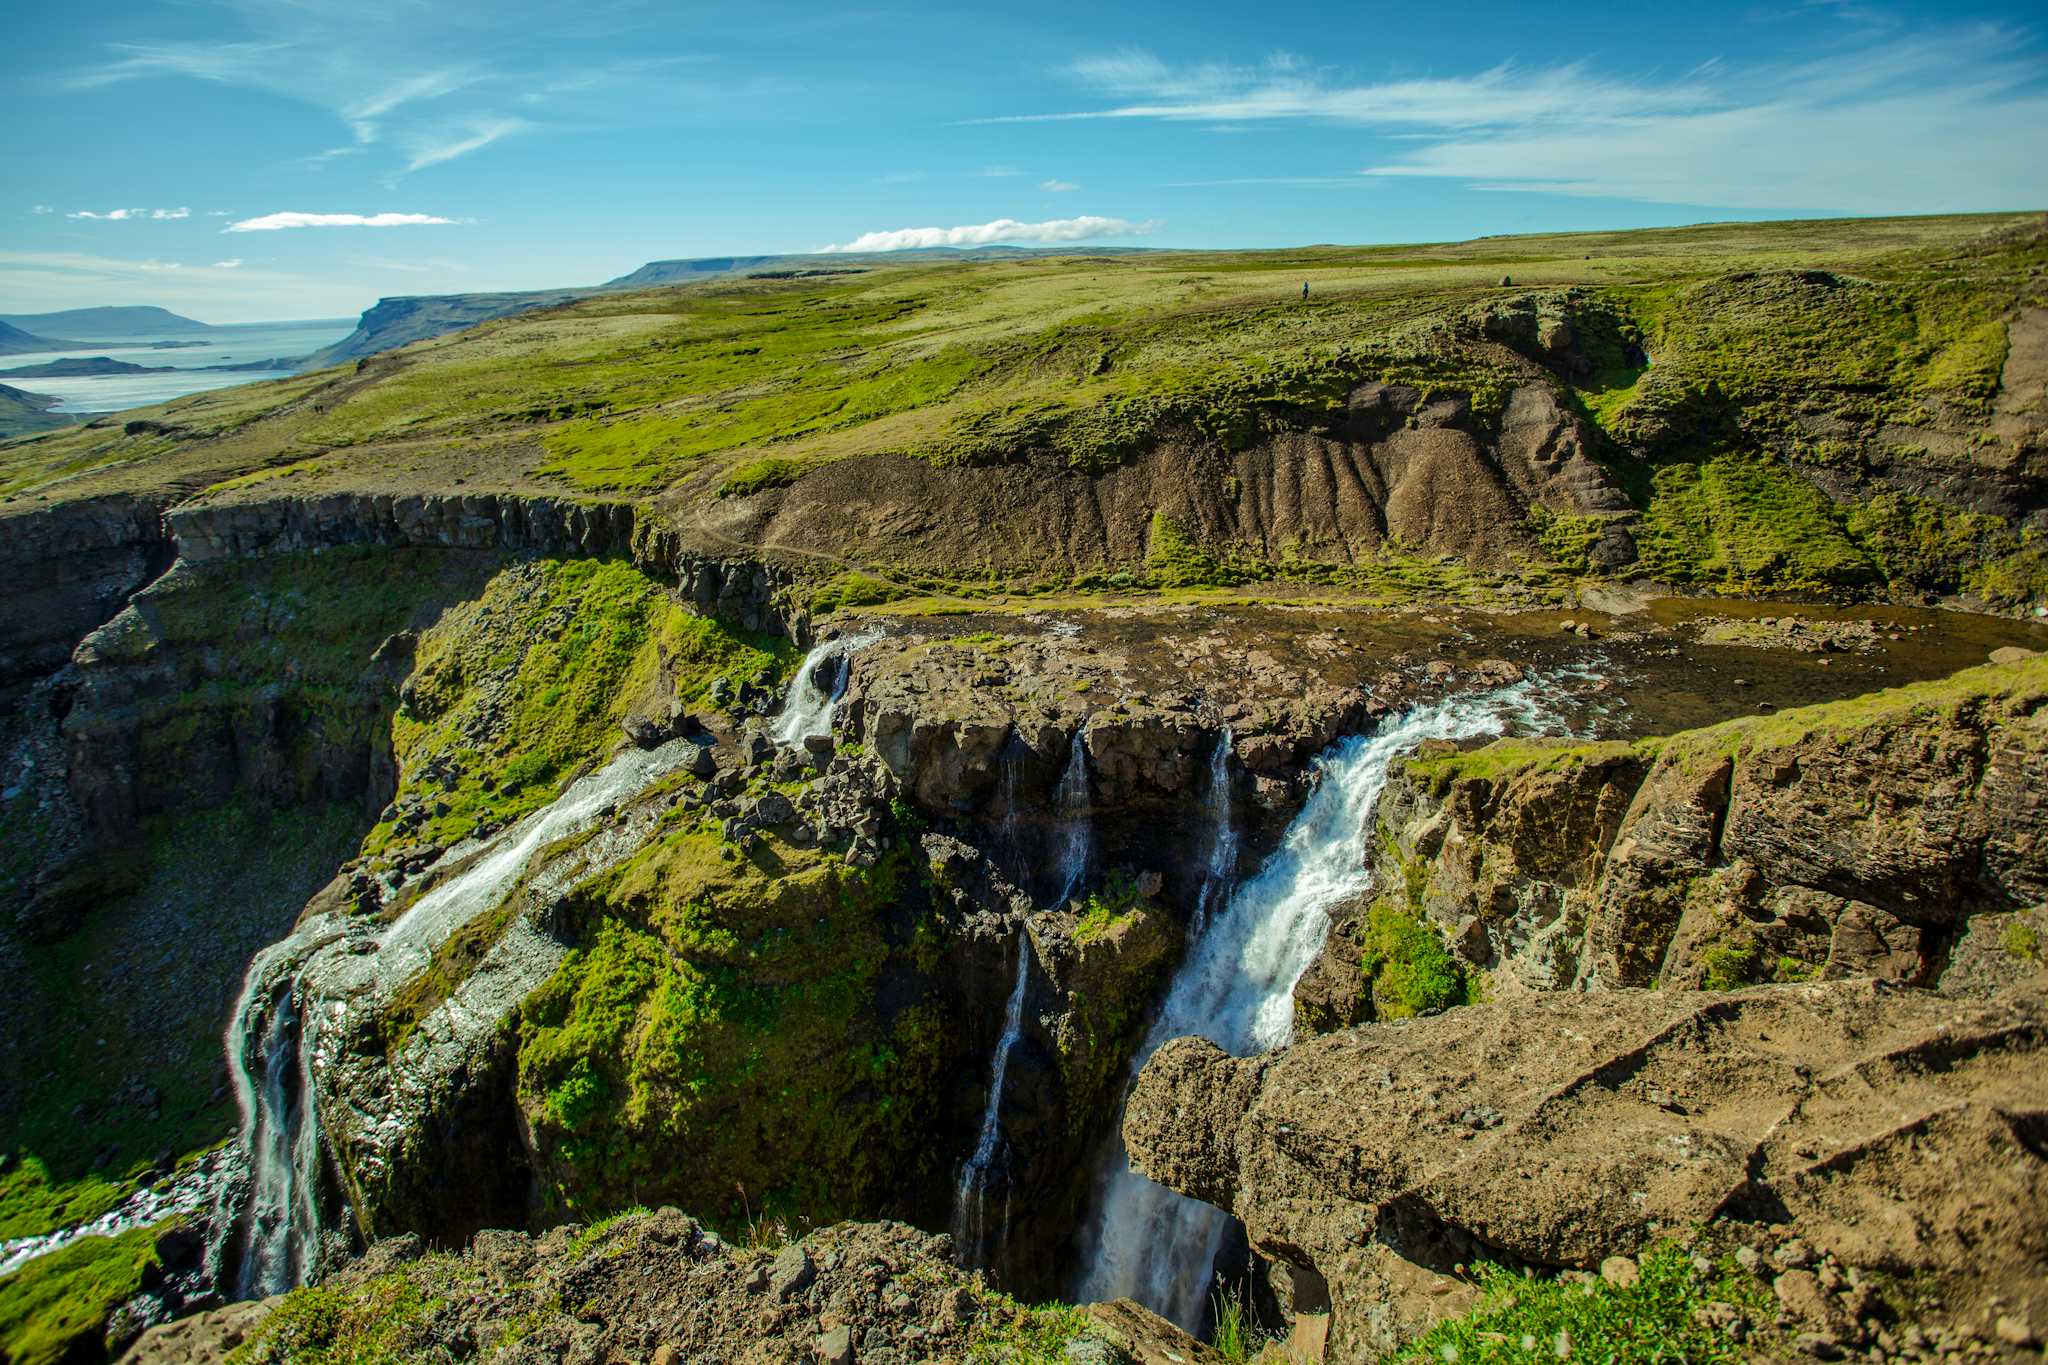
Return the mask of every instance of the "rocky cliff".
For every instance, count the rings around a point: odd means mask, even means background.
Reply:
[[[1165,1047],[1145,1069],[1125,1117],[1125,1137],[1139,1170],[1239,1215],[1259,1252],[1303,1273],[1304,1294],[1333,1299],[1332,1360],[1370,1360],[1472,1304],[1470,1266],[1595,1269],[1677,1235],[1754,1248],[1799,1241],[1773,1269],[1787,1339],[1805,1330],[1825,1352],[1870,1345],[1905,1322],[1994,1339],[1993,1319],[2035,1322],[2047,1243],[2017,1222],[2048,1193],[2037,1130],[2044,1108],[2042,935],[2048,924],[2039,802],[2048,664],[2036,656],[1871,696],[1627,744],[1520,741],[1427,749],[1395,772],[1377,811],[1376,900],[1347,917],[1297,991],[1298,1019],[1326,1032],[1273,1056],[1237,1060],[1194,1038]],[[1946,1296],[1936,1311],[1853,1288],[1918,1276]],[[1433,974],[1447,989],[1420,1000],[1414,980]],[[1827,1260],[1821,1290],[1806,1283],[1814,1255]]]
[[[1375,883],[1399,910],[1435,924],[1458,959],[1500,993],[1627,986],[1726,988],[1765,981],[1874,975],[1918,985],[1940,984],[1973,917],[2024,910],[2048,898],[2048,846],[2041,841],[2048,662],[2038,657],[1824,707],[1753,717],[1664,739],[1589,745],[1508,740],[1470,752],[1439,745],[1397,771],[1379,808]],[[1299,995],[1307,1017],[1345,1023],[1369,1016],[1370,985],[1356,972],[1362,923],[1373,907],[1361,904],[1336,934]]]

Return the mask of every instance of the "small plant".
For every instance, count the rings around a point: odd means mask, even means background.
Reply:
[[[1464,967],[1453,957],[1428,919],[1409,911],[1387,897],[1379,899],[1368,912],[1366,940],[1360,968],[1370,983],[1376,1019],[1391,1020],[1465,1004],[1470,998]]]
[[[1257,1354],[1263,1342],[1263,1336],[1250,1310],[1246,1289],[1241,1284],[1234,1291],[1220,1284],[1210,1297],[1214,1321],[1211,1343],[1218,1353],[1233,1362],[1245,1362]]]
[[[2007,954],[2018,959],[2028,961],[2039,961],[2041,957],[2041,937],[2039,931],[2032,925],[2016,917],[2006,925],[2002,938],[2002,946]]]

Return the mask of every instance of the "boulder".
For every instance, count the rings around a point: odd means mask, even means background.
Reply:
[[[1318,1037],[1265,1057],[1235,1060],[1201,1038],[1167,1043],[1143,1070],[1125,1113],[1124,1136],[1136,1170],[1239,1216],[1259,1253],[1321,1276],[1335,1303],[1329,1360],[1366,1361],[1457,1307],[1453,1268],[1483,1259],[1595,1270],[1612,1256],[1632,1256],[1662,1234],[1717,1219],[1790,1225],[1819,1255],[1944,1285],[1956,1310],[2019,1293],[2048,1270],[2048,1227],[2031,1212],[2048,1205],[2048,1156],[2029,1135],[2048,1109],[2048,979],[2039,976],[1989,1002],[1962,1001],[1873,979],[1767,987],[1729,994],[1672,990],[1539,995]]]

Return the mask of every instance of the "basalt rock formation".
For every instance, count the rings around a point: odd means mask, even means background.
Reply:
[[[1093,1312],[1024,1310],[954,1267],[947,1240],[898,1223],[840,1224],[775,1250],[735,1246],[671,1207],[590,1228],[566,1224],[538,1237],[515,1231],[486,1230],[460,1255],[424,1254],[416,1238],[384,1242],[317,1291],[279,1307],[238,1305],[150,1331],[122,1359],[126,1365],[189,1365],[233,1359],[272,1363],[338,1347],[400,1359],[462,1358],[482,1349],[505,1365],[533,1362],[673,1362],[714,1359],[749,1365],[798,1360],[885,1365],[956,1359],[1028,1344],[1079,1361],[1214,1365],[1220,1355],[1132,1303],[1108,1304]]]
[[[1631,990],[1537,996],[1316,1037],[1264,1058],[1232,1059],[1200,1038],[1174,1041],[1147,1064],[1127,1109],[1123,1133],[1138,1169],[1182,1192],[1229,1209],[1244,1220],[1254,1248],[1327,1289],[1333,1311],[1328,1361],[1370,1361],[1471,1300],[1459,1273],[1481,1259],[1540,1269],[1591,1268],[1702,1224],[1757,1244],[1797,1241],[1866,1277],[1917,1277],[1944,1297],[1941,1317],[1974,1324],[1987,1304],[2037,1322],[2047,1310],[2048,1239],[2036,1214],[2048,1197],[2041,1124],[2048,1115],[2048,998],[2040,976],[1987,1002],[1966,1002],[1873,979],[1758,988],[1736,993]],[[1799,1307],[1830,1353],[1861,1344],[1890,1311],[1820,1292]]]
[[[2041,840],[2048,779],[2048,660],[2033,658],[1825,707],[1750,718],[1664,740],[1589,745],[1511,740],[1464,754],[1442,745],[1398,768],[1380,805],[1375,879],[1440,928],[1454,953],[1505,992],[1649,985],[1720,988],[1783,979],[1879,976],[1910,984],[1955,986],[1955,948],[1981,916],[1994,936],[2010,916],[2048,900],[2048,844]],[[1364,1017],[1355,932],[1347,926],[1335,934],[1300,995],[1309,1016],[1346,1024]]]

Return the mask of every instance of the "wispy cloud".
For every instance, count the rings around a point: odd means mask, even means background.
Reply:
[[[1040,182],[1039,187],[1041,191],[1056,193],[1072,192],[1080,190],[1081,186],[1075,183],[1061,180],[1054,178]]]
[[[452,129],[408,136],[403,143],[409,156],[405,170],[414,171],[455,159],[481,149],[506,137],[535,128],[536,124],[517,116],[487,119],[470,120]]]
[[[1156,222],[1135,223],[1119,218],[1086,216],[1029,223],[1007,218],[977,225],[907,228],[867,232],[849,242],[821,248],[825,252],[884,252],[916,248],[953,247],[1022,242],[1057,243],[1144,234],[1159,226]]]
[[[993,164],[984,167],[975,173],[978,177],[991,178],[1013,178],[1025,176],[1026,172],[1016,167],[1003,164]]]
[[[1259,126],[1295,121],[1355,127],[1391,145],[1363,171],[1369,177],[1428,177],[1467,181],[1472,187],[1756,210],[1824,210],[1863,213],[1987,210],[2048,203],[2048,95],[2021,35],[2000,25],[1939,28],[1829,53],[1823,60],[1738,66],[1717,59],[1669,76],[1608,74],[1581,63],[1544,68],[1503,65],[1464,75],[1359,83],[1284,55],[1255,65],[1170,65],[1144,52],[1128,51],[1076,62],[1070,73],[1109,97],[1105,107],[1007,116],[992,122],[1135,119]],[[1260,177],[1220,183],[1322,184],[1323,177]],[[1825,6],[1850,18],[1855,5]]]
[[[35,215],[46,215],[54,213],[54,209],[52,205],[38,203],[32,207],[31,213]]]
[[[243,260],[238,258],[213,262],[213,268],[227,270],[240,269],[243,264]]]
[[[147,209],[139,208],[118,208],[106,211],[79,210],[67,213],[67,217],[75,219],[107,221],[156,220],[178,220],[191,216],[188,207]],[[49,212],[47,208],[39,206],[37,212]]]
[[[231,223],[221,230],[231,233],[334,227],[386,228],[407,226],[454,225],[463,220],[418,213],[384,212],[370,215],[347,213],[319,213],[280,211]]]

